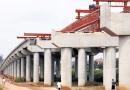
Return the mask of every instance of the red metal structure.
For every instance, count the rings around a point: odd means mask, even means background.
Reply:
[[[120,7],[120,8],[123,7],[123,12],[126,13],[130,13],[130,6],[127,5],[130,0],[92,0],[96,2],[96,4],[94,8],[89,8],[89,10],[76,10],[77,15],[78,14],[76,18],[77,20],[78,18],[78,20],[69,25],[60,31],[65,33],[72,32],[80,31],[85,32],[99,32],[101,31],[100,26],[100,4],[99,6],[100,2],[108,2],[111,7]],[[112,2],[116,2],[115,3],[121,2],[124,4],[121,6],[112,6],[111,3]],[[88,13],[86,16],[82,17],[79,15],[82,13]]]
[[[130,0],[92,0],[96,2],[95,6],[94,4],[90,6],[89,5],[89,10],[79,10],[81,9],[76,10],[77,16],[76,18],[77,20],[61,30],[60,32],[67,33],[73,33],[78,31],[79,32],[88,32],[86,33],[93,32],[99,32],[103,29],[100,29],[100,2],[108,2],[111,8],[112,7],[118,7],[123,8],[123,12],[121,13],[130,13],[130,6],[128,6],[128,2],[130,2]],[[34,33],[33,33],[24,33],[24,37],[16,37],[19,38],[39,38],[47,40],[45,39],[51,39],[51,34]],[[117,2],[121,2],[124,4],[121,6],[112,6],[111,4],[112,2],[119,3]],[[81,13],[86,13],[88,14],[82,17],[81,16],[80,17]]]
[[[99,5],[99,2],[108,2],[109,3],[114,2],[119,3],[117,2],[121,2],[125,5],[121,6],[110,6],[113,7],[123,7],[123,12],[126,13],[130,13],[130,6],[128,6],[128,2],[130,2],[130,0],[92,0],[96,2],[96,5]]]
[[[43,40],[50,40],[51,38],[51,34],[47,34],[39,33],[24,33],[24,36],[19,36],[16,38],[20,39],[24,38],[25,39],[32,39],[39,38]]]
[[[96,10],[89,14],[81,18],[80,18],[68,26],[66,27],[62,30],[60,31],[65,32],[73,32],[77,31],[81,29],[84,29],[85,32],[94,31],[99,31],[99,9]]]

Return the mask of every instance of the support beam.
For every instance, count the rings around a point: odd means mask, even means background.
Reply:
[[[78,86],[85,86],[86,82],[86,62],[85,59],[86,61],[85,57],[86,59],[85,53],[85,49],[79,49],[78,52]]]
[[[37,52],[34,53],[33,61],[34,65],[32,66],[34,67],[33,70],[33,81],[34,83],[38,83],[39,81],[39,53]]]
[[[94,82],[94,55],[89,55],[89,80],[90,82]]]
[[[26,81],[29,82],[31,81],[31,70],[30,66],[31,62],[31,59],[30,55],[27,55],[26,58]]]
[[[69,87],[69,89],[72,85],[72,49],[70,48],[62,48],[61,51],[61,83],[63,87]]]
[[[105,64],[103,65],[105,65],[103,69],[104,69],[104,71],[105,77],[102,79],[105,79],[104,85],[106,90],[111,90],[112,80],[112,79],[116,80],[116,55],[115,48],[113,47],[108,47],[106,48],[105,49],[105,56],[104,54],[105,58],[104,56],[105,62]]]
[[[52,62],[51,49],[45,49],[44,54],[44,84],[47,85],[51,86],[52,82]]]
[[[130,90],[130,77],[129,79],[130,75],[130,54],[129,56],[130,50],[130,36],[120,36],[119,39],[119,44],[120,42],[119,47],[119,84],[120,90]]]

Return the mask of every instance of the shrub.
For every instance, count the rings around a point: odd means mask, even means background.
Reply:
[[[101,69],[96,69],[95,72],[95,77],[94,78],[96,82],[103,82],[103,70]]]

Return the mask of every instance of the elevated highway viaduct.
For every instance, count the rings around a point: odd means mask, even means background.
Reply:
[[[90,29],[87,27],[81,28],[73,32],[69,32],[65,30],[58,32],[52,32],[51,36],[51,40],[43,40],[40,38],[31,39],[27,39],[24,41],[13,50],[7,57],[2,64],[0,68],[0,71],[5,75],[12,76],[10,77],[17,78],[24,78],[28,82],[32,82],[36,83],[40,82],[40,79],[43,79],[45,85],[51,86],[53,84],[54,80],[54,76],[55,76],[61,80],[61,82],[62,86],[71,88],[73,86],[72,79],[72,61],[74,62],[75,66],[75,75],[74,75],[78,80],[78,86],[85,86],[88,81],[86,76],[89,76],[89,81],[93,82],[94,80],[94,55],[95,55],[102,51],[104,55],[103,59],[103,86],[104,84],[106,90],[111,90],[112,79],[116,80],[116,67],[115,69],[116,61],[116,53],[115,49],[119,47],[119,87],[123,90],[130,90],[130,77],[129,79],[130,73],[130,54],[129,56],[130,48],[130,37],[129,24],[130,14],[128,13],[113,13],[108,5],[105,4],[100,7],[100,27],[103,31],[99,32],[86,33],[86,29]],[[87,64],[87,61],[89,61],[89,64]],[[89,65],[89,68],[87,68],[87,65]],[[89,72],[87,72],[87,69],[89,69]],[[73,58],[74,60],[71,59]]]

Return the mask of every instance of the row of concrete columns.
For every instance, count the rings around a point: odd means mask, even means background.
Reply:
[[[52,83],[52,60],[51,53],[51,49],[46,49],[44,52],[44,59],[42,60],[40,60],[40,56],[38,52],[34,53],[33,54],[33,68],[31,64],[32,59],[31,61],[31,55],[26,55],[26,58],[23,58],[23,57],[17,60],[15,60],[8,65],[8,68],[7,66],[3,73],[6,75],[7,75],[17,78],[25,78],[27,82],[30,82],[31,81],[32,67],[33,69],[33,81],[34,83],[38,83],[39,81],[39,77],[41,73],[41,77],[44,78],[44,83],[48,85],[51,85]],[[42,64],[46,63],[45,64],[45,65]],[[41,63],[39,62],[42,61]],[[40,68],[39,66],[40,64]]]
[[[6,70],[11,68],[11,69],[13,73],[8,75],[13,76],[16,78],[18,77],[25,78],[26,81],[29,82],[31,81],[31,76],[33,73],[33,81],[34,83],[38,83],[39,82],[39,78],[40,76],[44,78],[44,84],[47,85],[52,85],[54,68],[52,61],[52,54],[51,49],[45,49],[44,52],[44,59],[42,60],[40,60],[40,56],[38,52],[33,53],[33,65],[31,65],[31,57],[30,55],[26,55],[26,58],[23,58],[23,57],[18,60],[13,61],[5,70],[6,71]],[[61,62],[56,62],[57,71],[56,72],[58,75],[59,78],[61,75],[61,82],[63,86],[68,86],[68,87],[72,86],[72,48],[62,48],[61,51]],[[87,81],[87,66],[86,53],[85,48],[80,48],[82,49],[78,49],[78,57],[75,61],[76,65],[76,69],[77,68],[75,72],[76,75],[74,76],[78,77],[78,86],[85,86],[85,85]],[[90,76],[90,81],[94,81],[94,64],[93,55],[90,55],[89,62],[90,66],[90,73],[89,78]],[[43,61],[42,62],[42,63],[39,62]],[[33,67],[33,68],[30,67],[34,66]],[[40,69],[39,67],[40,65]],[[8,73],[4,73],[6,74]]]
[[[130,82],[129,78],[130,74],[129,72],[130,64],[129,56],[130,48],[129,49],[130,41],[130,36],[120,36],[120,38],[119,43],[120,41],[119,50],[119,85],[123,87],[128,88],[127,90],[129,90],[130,88],[129,84]],[[104,52],[103,71],[103,85],[109,90],[111,86],[112,79],[116,80],[116,71],[115,66],[116,56],[115,47],[107,47],[105,49],[104,47]],[[8,65],[9,66],[5,68],[4,73],[4,74],[16,77],[25,77],[26,75],[26,81],[31,81],[31,74],[32,68],[30,68],[31,66],[31,59],[30,55],[26,55],[26,60],[23,59],[25,58],[21,58],[21,64],[19,60],[15,61],[14,61]],[[71,65],[72,67],[71,61],[72,63],[72,49],[70,48],[61,48],[61,82],[63,86],[69,86],[69,88],[72,84],[72,74],[71,72],[72,70]],[[78,85],[80,86],[84,86],[86,82],[86,78],[87,74],[86,69],[86,62],[85,58],[86,58],[85,54],[85,50],[84,48],[80,48],[79,50],[78,48],[78,61],[76,58],[76,66],[77,66],[75,71],[77,72],[75,76],[76,77],[78,77]],[[44,54],[44,69],[42,73],[45,73],[40,76],[44,77],[44,83],[47,85],[51,85],[52,83],[52,64],[51,49],[45,49]],[[39,55],[38,53],[34,53],[33,68],[33,79],[35,83],[39,82]],[[90,68],[90,78],[89,76],[90,81],[93,81],[94,77],[94,65],[93,56],[90,56],[89,66]],[[27,70],[24,70],[25,66],[26,66],[26,69]],[[25,60],[26,61],[26,65],[24,63]],[[42,67],[41,69],[43,69]],[[24,72],[26,71],[26,73]]]

